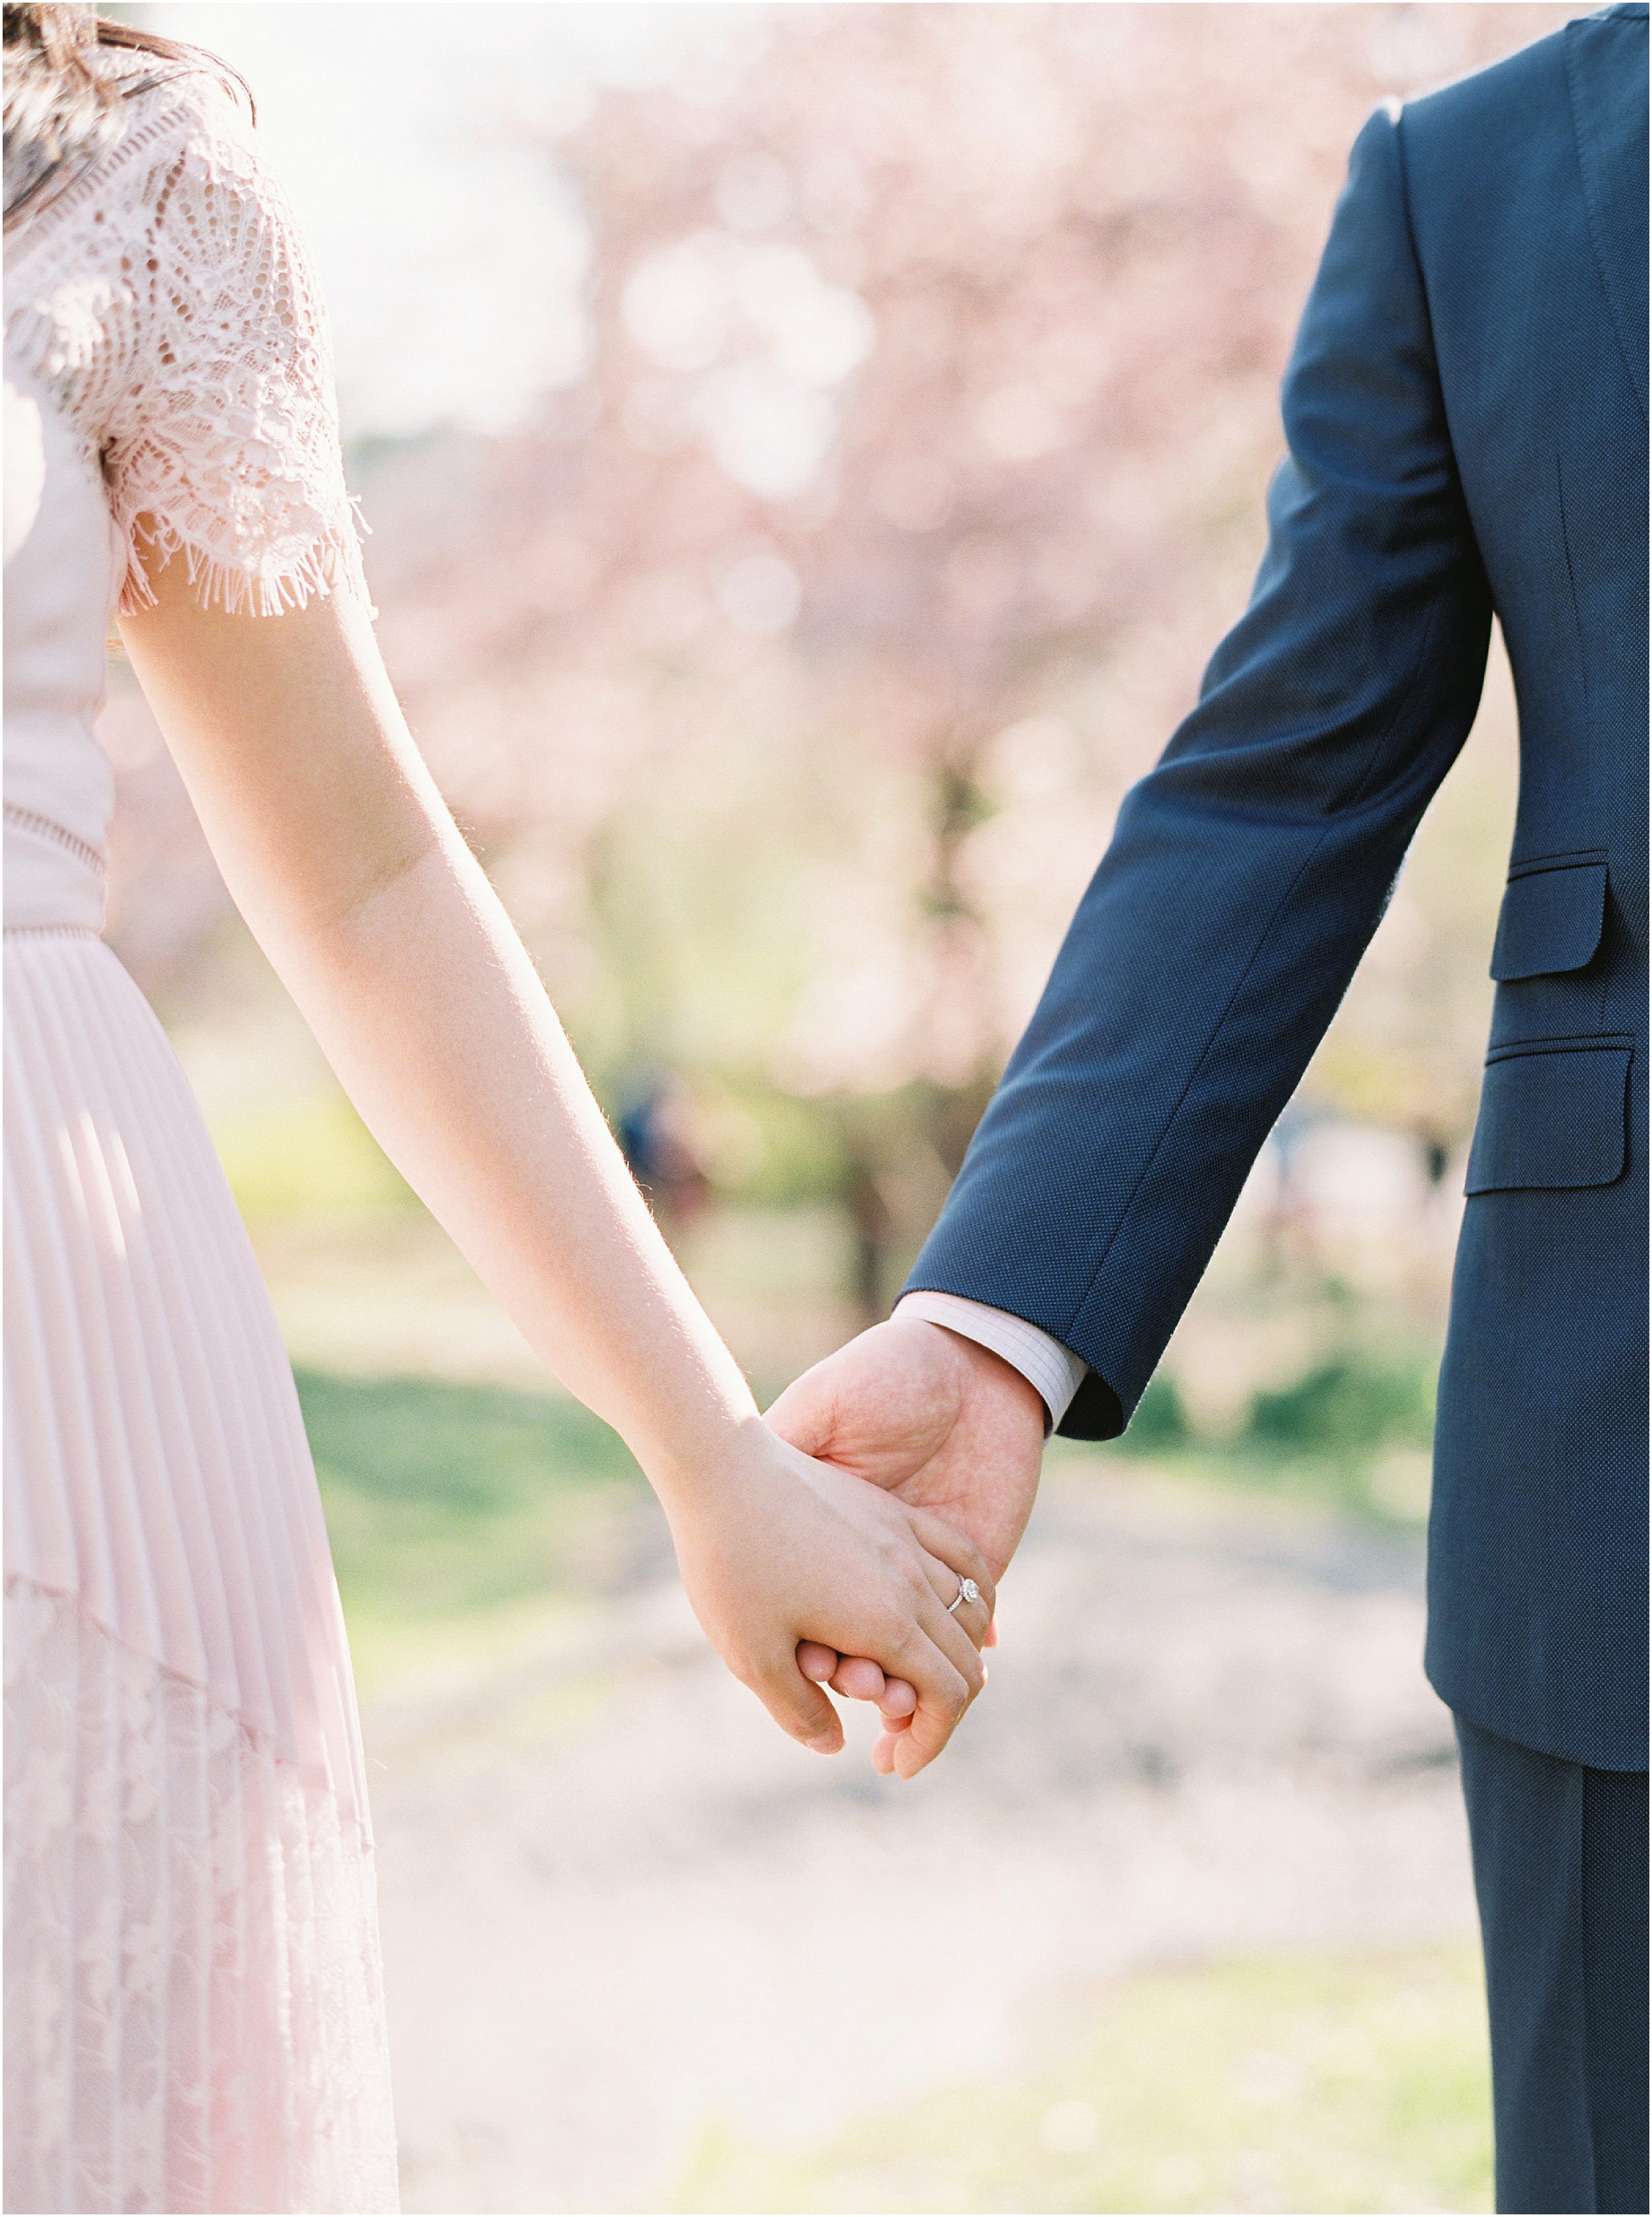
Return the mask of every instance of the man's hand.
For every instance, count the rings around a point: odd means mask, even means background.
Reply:
[[[1036,1492],[1045,1436],[1045,1407],[1038,1392],[1013,1366],[978,1343],[927,1320],[897,1318],[865,1332],[796,1380],[767,1411],[767,1422],[787,1442],[940,1517],[976,1543],[996,1580],[1005,1568],[1023,1532]],[[842,1658],[829,1669],[824,1651],[798,1657],[804,1673],[854,1698],[878,1698],[877,1673],[861,1658]],[[898,1697],[883,1704],[886,1730],[872,1757],[880,1771],[893,1770],[897,1736],[904,1726]],[[970,1627],[975,1636],[992,1645],[993,1633]]]

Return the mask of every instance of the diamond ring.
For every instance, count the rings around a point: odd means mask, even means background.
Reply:
[[[979,1587],[972,1578],[961,1577],[959,1591],[952,1603],[948,1604],[947,1614],[954,1614],[964,1603],[978,1602],[983,1598]]]

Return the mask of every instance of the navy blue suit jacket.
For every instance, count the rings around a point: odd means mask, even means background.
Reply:
[[[1013,1311],[1063,1341],[1091,1367],[1063,1430],[1101,1438],[1121,1431],[1206,1263],[1249,1168],[1346,991],[1421,818],[1475,718],[1495,611],[1505,635],[1519,702],[1520,792],[1513,856],[1491,965],[1497,987],[1440,1388],[1430,1537],[1429,1675],[1446,1701],[1486,1728],[1562,1757],[1612,1769],[1645,1763],[1647,1208],[1647,23],[1644,5],[1577,21],[1497,66],[1370,121],[1360,136],[1284,383],[1286,454],[1269,492],[1270,541],[1248,608],[1210,664],[1197,705],[1122,808],[1113,838],[911,1281]]]

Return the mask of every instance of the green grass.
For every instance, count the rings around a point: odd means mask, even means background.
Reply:
[[[609,1428],[570,1399],[418,1378],[355,1378],[303,1368],[296,1374],[357,1661],[367,1677],[454,1631],[497,1632],[525,1611],[577,1604],[606,1575],[616,1539],[644,1498],[644,1483],[628,1452]]]
[[[1475,1954],[1456,1949],[1376,1958],[1248,1961],[1143,1975],[1119,1984],[1045,2068],[942,2090],[855,2123],[822,2145],[781,2151],[721,2127],[706,2133],[680,2183],[678,2208],[723,2212],[1359,2212],[1489,2209],[1491,2158],[1483,2004]]]
[[[1415,1523],[1427,1512],[1435,1362],[1430,1355],[1390,1356],[1353,1344],[1310,1368],[1285,1387],[1253,1393],[1243,1426],[1233,1438],[1218,1442],[1201,1440],[1190,1423],[1174,1378],[1162,1371],[1150,1380],[1125,1435],[1100,1451],[1104,1455],[1147,1459],[1174,1473],[1317,1502],[1384,1521]]]

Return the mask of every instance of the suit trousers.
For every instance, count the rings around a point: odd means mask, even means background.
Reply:
[[[1459,1715],[1456,1719],[1485,1957],[1491,2040],[1498,2211],[1540,2217],[1577,2212],[1644,2213],[1649,2209],[1648,2103],[1648,1780],[1646,1772],[1606,1770],[1559,1759],[1489,1732]]]

